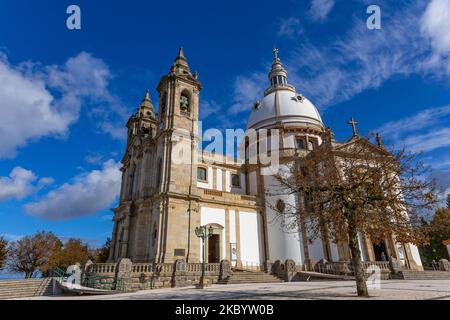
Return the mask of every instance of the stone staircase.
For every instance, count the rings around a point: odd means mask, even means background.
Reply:
[[[450,280],[450,271],[421,271],[405,270],[401,270],[400,273],[404,280]]]
[[[52,280],[51,278],[42,278],[40,279],[35,279],[13,280],[0,280],[0,300],[5,299],[24,298],[28,297],[41,296],[49,296],[53,295]]]
[[[218,284],[240,284],[261,283],[280,283],[284,281],[277,277],[263,272],[238,271],[234,271],[230,277],[226,279],[219,280]]]

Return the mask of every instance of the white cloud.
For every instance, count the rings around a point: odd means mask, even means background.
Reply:
[[[234,102],[228,111],[232,115],[242,112],[246,112],[252,108],[253,104],[257,99],[262,97],[264,86],[268,86],[268,81],[266,73],[254,73],[248,76],[240,76],[235,80],[233,92],[233,98]]]
[[[450,128],[448,124],[450,121],[450,105],[426,109],[414,115],[406,117],[396,121],[390,121],[375,131],[380,132],[383,136],[397,145],[405,145],[411,150],[417,152],[426,152],[441,148],[450,146]]]
[[[450,53],[450,0],[432,0],[429,4],[421,20],[421,30],[430,37],[432,46],[435,51],[436,55],[447,58]]]
[[[313,20],[321,21],[325,20],[333,8],[335,4],[335,0],[312,0],[311,2],[311,6],[309,12],[310,15]]]
[[[60,109],[56,108],[54,98],[46,88],[45,82],[35,78],[10,65],[6,60],[0,58],[0,120],[0,136],[3,137],[0,141],[0,158],[5,157],[14,157],[17,148],[25,145],[30,139],[38,139],[44,136],[54,135],[59,136],[63,135],[67,132],[68,126],[77,119],[77,111]]]
[[[23,238],[25,236],[23,235],[18,235],[14,234],[4,233],[5,234],[0,234],[1,238],[2,237],[9,242],[12,242],[17,241]]]
[[[205,119],[212,115],[218,116],[218,112],[222,111],[221,110],[221,106],[214,101],[210,101],[206,100],[202,102],[202,103],[200,111],[200,117],[201,119]]]
[[[279,27],[277,35],[281,37],[295,38],[301,35],[304,31],[302,27],[299,19],[294,17],[289,17],[291,18],[284,19],[279,23]]]
[[[46,219],[57,220],[63,220],[86,215],[91,215],[101,210],[108,209],[116,200],[120,192],[121,178],[120,164],[112,160],[108,160],[103,165],[102,170],[95,170],[75,177],[72,182],[66,183],[52,191],[36,202],[25,205],[25,209],[28,214]]]
[[[290,72],[289,77],[290,82],[295,85],[297,89],[309,97],[322,110],[328,107],[350,99],[365,90],[378,88],[387,80],[397,77],[405,77],[415,74],[440,78],[450,77],[450,72],[447,61],[442,58],[442,54],[436,55],[437,50],[448,52],[448,31],[447,7],[450,0],[434,0],[430,2],[424,0],[396,2],[395,8],[388,2],[384,3],[382,12],[383,26],[382,30],[370,30],[366,28],[366,15],[355,15],[351,28],[345,33],[328,42],[319,46],[304,34],[301,42],[289,53],[281,53],[281,57]],[[290,29],[286,35],[287,39],[294,31]],[[438,14],[439,9],[444,12]],[[432,25],[427,28],[423,25]],[[438,8],[436,3],[441,4]]]
[[[102,60],[95,58],[89,53],[83,52],[71,58],[62,66],[53,65],[47,66],[32,62],[25,62],[15,66],[8,62],[4,53],[0,55],[0,111],[0,136],[7,137],[0,140],[0,158],[14,157],[18,148],[23,147],[29,142],[48,136],[60,137],[68,134],[69,126],[78,120],[80,109],[84,103],[95,104],[97,109],[106,109],[106,104],[110,108],[108,113],[104,112],[96,118],[99,128],[108,133],[106,123],[111,123],[118,118],[124,122],[125,109],[117,98],[110,94],[108,90],[108,83],[112,76],[109,69]],[[120,131],[123,135],[124,128],[113,132],[116,138]]]
[[[36,175],[31,171],[25,169],[21,167],[15,167],[10,173],[8,177],[0,177],[0,201],[9,200],[13,199],[20,200],[25,198],[30,195],[31,195],[40,189],[53,183],[53,179],[49,177],[45,177],[38,180]]]
[[[428,132],[423,134],[419,134],[406,137],[403,141],[404,145],[414,152],[427,152],[441,148],[448,147],[450,146],[450,128],[440,128]]]

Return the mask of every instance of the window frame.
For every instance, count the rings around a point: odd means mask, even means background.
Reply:
[[[179,109],[181,114],[189,115],[191,114],[192,106],[192,100],[191,95],[187,90],[183,90],[180,95],[179,98]],[[186,97],[187,99],[188,104],[187,105],[187,110],[183,110],[182,107],[182,97]]]
[[[208,182],[208,170],[207,168],[202,166],[198,166],[197,169],[197,181],[202,182]],[[204,180],[199,177],[199,174],[200,170],[204,170],[205,175],[205,179]]]
[[[239,174],[237,173],[231,173],[230,181],[231,183],[231,187],[234,188],[241,188],[241,178]],[[234,185],[233,180],[234,177],[237,177],[238,185]]]
[[[308,150],[307,142],[306,137],[302,136],[296,136],[295,140],[296,148],[296,149],[301,150]],[[299,141],[302,141],[303,145],[302,149],[299,145]]]

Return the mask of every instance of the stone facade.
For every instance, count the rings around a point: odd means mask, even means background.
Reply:
[[[204,255],[209,266],[219,266],[220,261],[227,260],[230,268],[260,270],[282,275],[289,280],[295,275],[294,269],[313,270],[319,260],[324,259],[331,262],[349,261],[350,255],[347,243],[331,243],[324,229],[321,238],[312,242],[300,224],[298,235],[287,235],[274,220],[274,213],[268,208],[265,190],[271,186],[271,177],[265,174],[262,166],[216,154],[200,151],[199,111],[199,95],[202,88],[196,73],[192,73],[181,48],[169,72],[158,83],[158,114],[156,112],[148,90],[137,110],[127,122],[128,140],[122,163],[122,183],[119,206],[114,209],[114,222],[109,262],[116,263],[130,258],[134,268],[152,266],[152,272],[133,273],[133,281],[143,287],[155,282],[155,286],[184,285],[199,278],[194,269],[199,267]],[[255,104],[249,123],[249,127],[274,126],[281,129],[280,159],[286,163],[296,157],[304,157],[329,134],[323,125],[319,114],[310,101],[295,92],[295,88],[287,83],[287,74],[276,55],[270,74],[271,86],[266,90],[264,100]],[[398,259],[404,268],[420,269],[420,259],[415,255],[414,246],[397,244],[394,236],[384,240],[384,249],[387,257]],[[365,262],[377,260],[372,241],[360,234],[360,244]],[[195,233],[196,227],[204,225],[211,228],[211,237],[205,242],[204,253],[202,243]],[[274,104],[274,115],[261,115],[270,103]],[[291,119],[297,122],[271,124],[272,119]],[[295,115],[286,115],[293,110],[305,110]],[[293,201],[288,197],[282,201]],[[219,277],[219,270],[213,276]],[[250,147],[246,140],[245,147]]]

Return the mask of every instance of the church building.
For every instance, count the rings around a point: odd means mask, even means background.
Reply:
[[[298,265],[305,265],[322,260],[337,262],[350,260],[347,243],[334,243],[325,235],[313,240],[299,227],[297,232],[285,232],[275,210],[266,203],[281,201],[288,203],[293,201],[290,195],[280,196],[276,199],[269,199],[266,191],[277,185],[274,177],[263,173],[261,165],[248,163],[246,159],[238,160],[216,153],[207,153],[202,150],[199,128],[199,115],[202,111],[200,96],[202,88],[197,73],[193,73],[181,48],[167,75],[163,76],[157,87],[158,97],[157,112],[148,91],[137,110],[127,121],[128,139],[122,162],[122,181],[119,206],[114,209],[112,240],[109,261],[114,262],[127,257],[135,263],[170,263],[180,259],[194,263],[202,262],[204,256],[207,263],[216,263],[226,259],[236,268],[262,269],[266,262],[291,259]],[[263,97],[253,105],[247,124],[247,129],[280,129],[279,154],[281,159],[304,157],[322,143],[327,130],[317,109],[313,103],[288,82],[288,74],[278,56],[278,51],[274,50],[275,56],[268,74],[268,83]],[[411,269],[422,270],[422,263],[416,245],[397,243],[393,236],[376,245],[361,234],[358,240],[364,261],[380,261],[383,257],[393,256]],[[204,253],[201,239],[197,237],[195,230],[200,226],[206,226],[211,235],[206,241]],[[333,142],[337,146],[344,145],[348,142]],[[190,161],[177,161],[181,158],[190,157]]]

